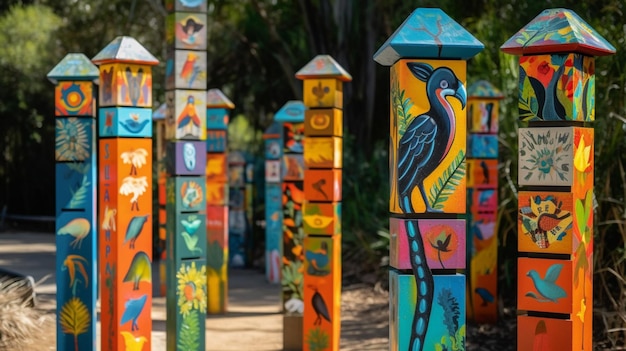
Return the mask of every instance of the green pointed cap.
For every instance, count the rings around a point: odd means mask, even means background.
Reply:
[[[303,122],[305,114],[306,108],[302,101],[292,100],[285,103],[281,109],[277,111],[274,117],[274,120],[280,122]]]
[[[579,53],[592,56],[602,56],[614,54],[615,48],[574,12],[568,9],[557,8],[545,10],[536,17],[501,46],[501,50],[506,53],[518,55],[561,53],[569,52],[574,53]]]
[[[469,59],[484,49],[484,45],[473,36],[463,27],[438,8],[416,8],[378,50],[373,57],[375,61],[384,66],[391,66],[398,60],[404,58],[445,59]]]
[[[221,108],[234,109],[235,107],[234,103],[227,97],[223,93],[220,89],[215,88],[207,91],[206,102],[208,108]]]
[[[307,79],[324,78],[335,78],[345,82],[348,82],[352,80],[352,76],[329,55],[318,55],[295,74],[295,77],[301,80]]]
[[[160,62],[134,38],[126,36],[121,36],[116,38],[97,54],[91,61],[98,65],[102,64],[122,62],[146,65],[156,65]]]
[[[501,91],[494,86],[489,82],[485,80],[480,80],[468,86],[467,93],[468,98],[493,99],[500,99],[505,98]]]
[[[83,80],[88,81],[96,80],[99,76],[99,70],[83,53],[69,53],[47,74],[47,78],[55,85],[58,81],[68,80],[73,81]]]

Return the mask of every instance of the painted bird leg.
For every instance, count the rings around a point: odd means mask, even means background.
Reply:
[[[416,221],[407,220],[405,223],[410,250],[410,254],[411,264],[416,283],[417,297],[410,342],[410,351],[424,351],[424,343],[428,326],[433,299],[434,289],[434,281],[426,260],[424,244]]]

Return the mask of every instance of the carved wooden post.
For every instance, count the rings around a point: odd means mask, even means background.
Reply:
[[[97,187],[96,168],[95,130],[96,100],[94,94],[95,86],[94,81],[99,77],[99,71],[84,54],[76,53],[67,54],[46,76],[55,86],[55,140],[56,182],[56,261],[57,349],[66,350],[77,348],[84,350],[96,350],[97,294],[97,242],[96,191]]]
[[[132,347],[150,349],[152,324],[151,314],[152,296],[152,83],[151,66],[158,64],[158,60],[134,39],[130,37],[117,37],[91,60],[100,68],[99,153],[99,190],[100,248],[101,306],[102,350],[118,350]]]
[[[229,111],[236,106],[218,89],[210,89],[207,93],[207,147],[206,162],[207,178],[206,182],[207,190],[207,272],[208,314],[215,314],[226,313],[228,302],[228,288],[229,224],[228,191],[229,187],[227,153],[227,132],[229,120]]]
[[[165,6],[167,11],[165,29],[166,33],[167,55],[165,78],[167,112],[166,117],[166,168],[167,172],[166,189],[166,303],[167,321],[166,326],[168,350],[205,350],[205,318],[207,310],[207,293],[206,272],[207,268],[206,205],[207,194],[206,183],[206,83],[207,79],[206,64],[206,54],[207,0],[193,1],[167,0]]]
[[[282,239],[283,227],[282,220],[283,216],[282,211],[282,190],[281,183],[280,164],[282,157],[282,124],[275,120],[265,131],[263,135],[265,150],[265,244],[266,278],[268,282],[276,284],[281,282],[281,274],[280,269],[282,265]]]
[[[518,350],[592,350],[593,270],[593,160],[594,130],[589,124],[595,120],[595,88],[594,56],[614,54],[615,49],[575,13],[566,9],[549,9],[544,11],[501,46],[501,51],[520,56],[519,120],[528,123],[528,128],[519,128],[519,185],[525,189],[519,192],[518,250]]]
[[[472,84],[468,89],[468,129],[467,192],[468,214],[467,218],[469,263],[469,269],[470,273],[468,313],[469,317],[480,323],[495,323],[497,319],[497,263],[498,253],[497,219],[498,195],[498,121],[499,101],[505,96],[488,82],[483,80]]]
[[[301,101],[289,101],[274,115],[274,120],[282,125],[282,157],[280,169],[282,184],[282,259],[281,272],[283,323],[283,350],[302,350],[302,315],[304,307],[303,298],[303,248],[304,234],[302,223],[304,192],[303,188],[304,170],[302,155],[303,150],[305,107]]]
[[[295,74],[297,78],[303,80],[303,90],[304,104],[308,109],[305,114],[304,135],[304,193],[305,201],[302,219],[304,224],[304,271],[303,296],[305,305],[303,323],[303,350],[339,350],[340,330],[341,268],[341,216],[342,182],[343,83],[351,81],[352,77],[329,55],[318,55]],[[290,164],[287,162],[286,173],[290,173]]]
[[[465,276],[454,272],[465,269],[466,157],[466,61],[482,50],[484,46],[462,27],[438,8],[417,8],[374,55],[374,60],[385,66],[391,66],[390,171],[391,194],[390,242],[390,350],[435,350],[439,348],[450,349],[465,339]]]

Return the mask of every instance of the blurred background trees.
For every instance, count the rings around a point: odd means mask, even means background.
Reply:
[[[345,272],[360,278],[365,271],[384,272],[378,266],[386,264],[388,238],[387,203],[388,196],[387,149],[389,105],[388,68],[375,65],[372,54],[416,7],[440,7],[485,44],[485,50],[468,62],[468,83],[485,78],[505,92],[506,98],[501,107],[500,149],[501,171],[500,207],[501,279],[506,292],[514,288],[517,222],[517,58],[500,52],[498,47],[545,8],[564,7],[572,9],[617,48],[617,55],[596,59],[596,203],[595,222],[596,302],[608,310],[624,312],[626,301],[626,224],[626,160],[624,155],[626,115],[626,24],[623,0],[565,0],[561,1],[505,0],[427,1],[369,0],[209,0],[208,57],[208,88],[220,87],[237,105],[234,115],[246,119],[239,129],[251,134],[239,139],[250,143],[249,151],[259,150],[260,132],[271,123],[273,114],[288,100],[301,99],[301,83],[294,78],[295,72],[317,54],[331,54],[355,79],[345,87],[345,120],[346,128],[344,188],[344,246],[347,260],[361,260],[358,270]],[[154,70],[155,109],[164,101],[163,77],[165,52],[164,33],[165,12],[162,0],[5,0],[0,4],[0,208],[7,206],[10,213],[48,215],[54,214],[54,161],[53,86],[45,78],[46,73],[68,52],[82,52],[91,58],[117,35],[132,35],[162,61]]]

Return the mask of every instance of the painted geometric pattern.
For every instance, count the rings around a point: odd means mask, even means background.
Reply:
[[[466,147],[466,112],[464,108],[467,101],[465,90],[465,61],[399,60],[391,69],[391,101],[392,105],[390,123],[390,180],[391,184],[390,211],[394,213],[425,213],[429,212],[466,213],[465,171]],[[444,94],[446,98],[440,99],[438,94]],[[442,83],[447,88],[440,91]]]
[[[93,88],[94,84],[91,82],[64,81],[56,85],[55,90],[55,116],[94,116],[95,108],[95,102],[93,96]]]
[[[595,61],[593,57],[570,53],[571,54],[561,54],[526,56],[520,57],[519,93],[519,118],[523,121],[582,121],[587,122],[595,120]]]

